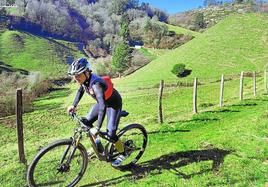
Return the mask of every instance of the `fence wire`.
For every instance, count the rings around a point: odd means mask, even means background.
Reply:
[[[130,111],[134,111],[134,115],[135,115],[144,120],[149,120],[156,121],[158,116],[159,80],[153,80],[149,81],[144,81],[149,84],[143,84],[139,81],[130,82],[126,85],[119,84],[115,86],[122,96],[124,109]],[[171,122],[174,120],[190,118],[193,114],[193,92],[194,78],[186,78],[184,79],[166,79],[164,83],[163,100],[162,99],[164,117],[165,121]],[[198,112],[206,111],[219,106],[220,100],[220,89],[221,77],[203,77],[198,78],[197,97],[197,104]],[[224,84],[223,105],[227,105],[235,101],[239,101],[240,81],[240,74],[224,75]],[[246,72],[244,75],[244,82],[243,86],[244,92],[244,99],[253,98],[253,77],[251,72]],[[258,72],[256,79],[256,86],[257,95],[263,94],[265,90],[263,72]],[[58,107],[47,109],[45,105],[43,109],[49,112],[54,113],[61,111],[60,113],[64,113],[66,110],[66,106],[56,106]],[[0,119],[0,123],[15,123],[16,117],[15,115],[6,117]],[[35,115],[39,113],[40,107],[36,109],[34,106],[31,106],[34,112],[26,113],[27,116]],[[79,106],[83,109],[81,110],[87,112],[90,104],[83,104]],[[28,97],[26,93],[25,98]],[[138,110],[135,108],[141,108]]]

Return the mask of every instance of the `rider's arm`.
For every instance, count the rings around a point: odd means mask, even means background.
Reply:
[[[83,86],[81,85],[78,91],[77,92],[75,99],[73,103],[73,106],[76,107],[77,107],[77,106],[83,95],[85,91],[84,90]]]
[[[92,87],[97,100],[99,106],[98,115],[98,122],[96,128],[98,130],[100,130],[101,127],[105,116],[105,109],[106,109],[104,101],[104,90],[101,84],[97,82],[98,83],[95,83]]]

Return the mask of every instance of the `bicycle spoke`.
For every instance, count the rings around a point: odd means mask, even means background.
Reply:
[[[54,148],[41,157],[41,158],[35,168],[34,175],[34,179],[37,186],[66,186],[72,182],[79,174],[82,166],[83,160],[83,158],[80,151],[76,150],[76,152],[73,147],[69,145],[63,145]],[[71,160],[70,156],[72,156]],[[70,163],[67,162],[70,161]]]
[[[123,142],[125,150],[126,158],[122,163],[123,167],[132,163],[136,163],[139,159],[143,153],[145,149],[147,142],[147,136],[146,132],[142,126],[138,125],[132,125],[126,130],[121,134],[120,135],[119,139]],[[119,155],[121,155],[114,149],[116,148],[112,147],[111,150],[113,157],[114,158],[115,158]]]

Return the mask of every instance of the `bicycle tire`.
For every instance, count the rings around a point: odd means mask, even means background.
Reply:
[[[120,130],[117,136],[122,142],[122,139],[124,144],[126,144],[127,143],[123,140],[123,136],[127,133],[131,131],[138,130],[141,134],[143,136],[143,140],[142,145],[140,148],[138,153],[136,157],[133,159],[127,164],[123,164],[119,167],[116,168],[122,169],[130,167],[132,165],[133,165],[138,162],[138,161],[141,157],[145,151],[147,145],[148,139],[147,131],[146,130],[142,125],[138,124],[131,124],[127,126]],[[116,151],[113,145],[112,145],[109,152],[112,158],[115,159],[114,151],[115,153]],[[131,140],[129,139],[129,137],[127,141]],[[139,135],[139,133],[136,134]],[[118,152],[117,154],[119,154]]]
[[[38,165],[40,160],[47,154],[53,150],[55,148],[57,148],[61,146],[67,146],[69,147],[65,148],[64,154],[66,155],[64,157],[66,157],[70,148],[72,147],[73,141],[72,139],[62,139],[64,140],[59,140],[52,143],[40,150],[35,157],[29,167],[27,173],[27,178],[28,184],[30,187],[34,187],[39,186],[41,185],[36,183],[37,182],[34,176],[35,170]],[[88,162],[87,152],[85,148],[82,144],[79,143],[74,153],[78,151],[80,152],[82,159],[82,164],[80,170],[77,174],[77,176],[67,185],[63,185],[65,186],[72,187],[74,186],[80,181],[86,170]],[[50,183],[44,183],[43,185],[51,186],[50,181],[47,181]],[[47,164],[54,163],[52,162],[51,162]],[[71,160],[74,161],[70,163],[72,163],[75,161]],[[62,159],[64,160],[66,158]]]

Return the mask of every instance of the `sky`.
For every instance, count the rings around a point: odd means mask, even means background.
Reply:
[[[142,2],[149,3],[153,6],[162,10],[164,10],[168,13],[171,14],[175,13],[182,12],[193,9],[198,8],[201,6],[203,7],[203,4],[204,0],[139,0],[140,4]],[[268,0],[265,0],[265,2],[268,2]],[[230,0],[225,0],[228,1],[232,1]]]
[[[149,3],[153,6],[160,9],[164,10],[168,13],[170,14],[175,13],[186,11],[192,9],[197,8],[204,5],[203,4],[204,0],[142,0],[138,1],[141,3],[142,2]]]

